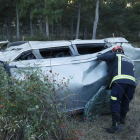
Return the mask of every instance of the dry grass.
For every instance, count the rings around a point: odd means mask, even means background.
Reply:
[[[140,140],[140,84],[139,84],[136,89],[135,95],[131,103],[130,104],[130,110],[127,115],[126,119],[126,123],[125,125],[121,125],[122,127],[122,132],[113,134],[107,134],[104,128],[110,127],[111,125],[111,115],[106,115],[95,118],[93,121],[89,122],[76,122],[75,120],[76,125],[74,126],[80,129],[82,129],[82,137],[78,139],[81,140]]]

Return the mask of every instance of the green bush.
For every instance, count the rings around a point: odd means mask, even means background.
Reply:
[[[2,67],[0,67],[0,124],[0,139],[3,140],[8,139],[12,140],[18,139],[19,140],[26,139],[24,140],[31,139],[38,139],[42,140],[51,139],[56,139],[62,140],[71,139],[71,128],[70,124],[67,120],[67,116],[65,111],[67,101],[59,98],[59,93],[63,93],[64,97],[68,97],[68,89],[69,79],[67,80],[64,78],[60,80],[57,73],[53,74],[51,70],[47,72],[47,74],[43,73],[40,69],[33,72],[21,71],[18,72],[19,77],[13,78],[6,73]],[[63,79],[63,84],[62,82]]]

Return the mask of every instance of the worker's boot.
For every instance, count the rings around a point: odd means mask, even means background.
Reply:
[[[121,112],[120,121],[121,124],[125,124],[125,119],[127,112]]]
[[[118,114],[114,114],[113,112],[112,117],[112,127],[106,129],[107,132],[110,133],[120,132],[121,131],[120,120],[120,115]]]

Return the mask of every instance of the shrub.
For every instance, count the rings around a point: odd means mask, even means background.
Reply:
[[[47,41],[48,40],[45,34],[38,32],[34,35],[32,36],[27,37],[29,36],[25,36],[25,40],[32,41]]]
[[[20,70],[17,74],[21,76],[16,76],[16,78],[13,78],[6,73],[2,67],[0,67],[0,124],[0,139],[3,140],[7,139],[11,139],[15,140],[16,139],[20,140],[25,139],[42,139],[40,140],[47,139],[60,139],[62,140],[71,139],[71,126],[67,120],[67,116],[65,111],[67,102],[65,97],[63,101],[59,96],[59,92],[63,93],[64,96],[68,97],[68,88],[69,80],[63,79],[63,85],[61,80],[57,77],[60,75],[56,73],[54,74],[51,70],[47,72],[47,74],[43,73],[40,69],[33,72],[25,71]]]

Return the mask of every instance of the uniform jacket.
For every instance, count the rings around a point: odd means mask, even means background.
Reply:
[[[134,72],[135,68],[134,70],[134,64],[132,60],[127,56],[120,52],[115,53],[117,52],[111,53],[110,52],[108,53],[102,54],[97,56],[98,61],[99,60],[106,61],[107,63],[108,68],[108,72],[110,79],[111,83],[110,84],[111,87],[112,83],[122,83],[129,84],[135,86],[136,86],[135,81]]]

